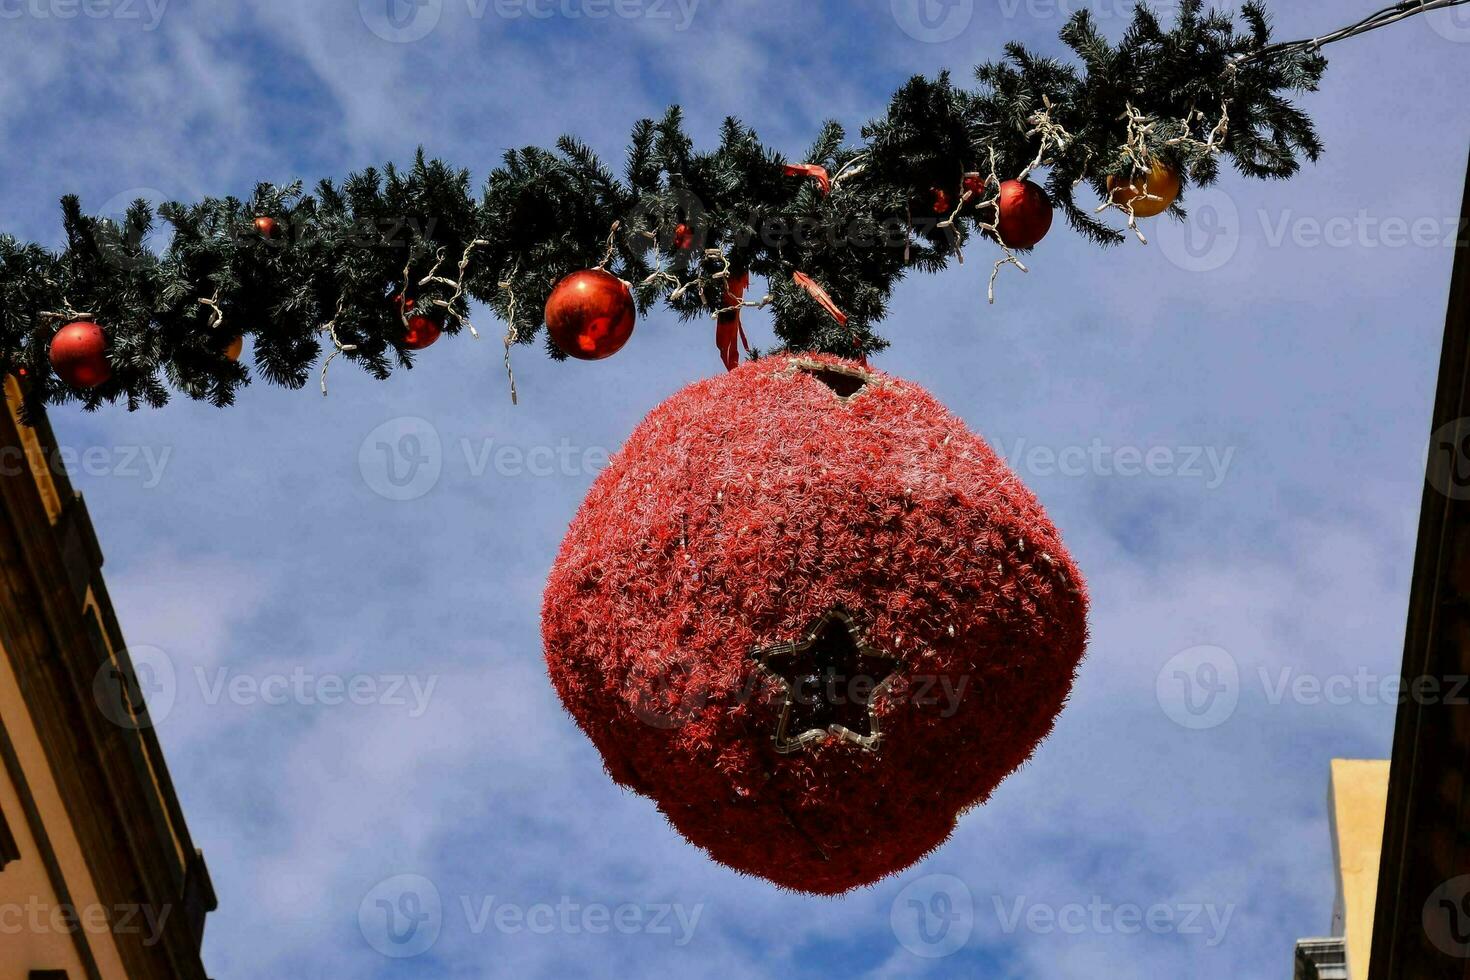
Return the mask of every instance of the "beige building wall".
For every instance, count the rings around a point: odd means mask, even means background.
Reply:
[[[1329,808],[1336,874],[1337,895],[1334,905],[1332,934],[1346,939],[1349,980],[1367,980],[1387,797],[1390,761],[1335,759],[1331,763]]]
[[[90,965],[105,980],[125,980],[126,974],[80,845],[75,837],[6,651],[0,647],[0,718],[25,784],[24,794],[9,771],[10,765],[0,766],[0,808],[20,856],[0,870],[0,980],[27,980],[30,971],[64,970],[70,979],[91,976]],[[59,895],[46,866],[49,857],[64,883],[65,895]],[[27,814],[33,807],[45,837],[39,839]]]

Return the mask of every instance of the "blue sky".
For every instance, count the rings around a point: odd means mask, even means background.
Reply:
[[[1327,931],[1332,887],[1324,799],[1330,757],[1386,757],[1434,380],[1470,126],[1470,19],[1441,15],[1334,47],[1324,92],[1306,98],[1329,150],[1293,182],[1261,184],[1226,176],[1185,225],[1151,224],[1153,243],[1099,251],[1058,225],[1022,274],[1004,269],[995,306],[984,305],[985,246],[965,265],[899,287],[879,367],[924,384],[1002,452],[1045,503],[1088,578],[1094,601],[1090,655],[1053,738],[922,866],[837,901],[784,894],[713,864],[669,829],[649,802],[614,788],[544,678],[538,631],[539,593],[562,533],[602,460],[659,400],[720,368],[709,328],[654,313],[613,360],[554,365],[533,347],[516,350],[521,406],[510,407],[495,340],[446,339],[386,384],[334,365],[331,397],[252,386],[230,411],[179,401],[160,411],[54,412],[61,442],[94,462],[76,470],[107,555],[107,576],[131,647],[159,678],[160,731],[176,783],[222,900],[205,942],[212,977],[712,976],[1287,977],[1293,940]],[[505,148],[576,133],[617,161],[632,121],[680,101],[700,139],[733,113],[795,156],[827,117],[858,127],[909,74],[952,67],[960,77],[1015,38],[1052,52],[1066,11],[1086,4],[1115,35],[1125,6],[1112,0],[962,0],[931,28],[916,27],[910,0],[702,0],[540,5],[442,0],[395,33],[379,0],[123,3],[0,0],[1,228],[34,241],[59,242],[59,196],[77,191],[89,210],[119,214],[129,200],[248,192],[256,181],[335,176],[427,149],[484,176]],[[1282,36],[1312,36],[1378,4],[1354,0],[1332,5],[1274,3]],[[411,446],[434,458],[438,475],[395,489],[378,445]],[[388,942],[378,902],[432,916],[406,945]],[[749,315],[754,343],[769,339],[769,323]],[[336,682],[359,693],[329,705]]]

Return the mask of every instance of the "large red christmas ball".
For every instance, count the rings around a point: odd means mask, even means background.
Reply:
[[[441,328],[438,323],[433,317],[422,314],[416,314],[408,318],[403,337],[403,345],[412,350],[420,350],[428,347],[438,340],[442,332]]]
[[[1030,249],[1042,240],[1049,230],[1053,217],[1053,209],[1045,189],[1031,181],[1006,180],[999,186],[997,225],[1003,242],[1011,248]]]
[[[547,583],[542,632],[549,673],[566,708],[600,751],[615,781],[651,798],[679,831],[722,863],[798,891],[834,895],[906,868],[947,839],[962,811],[979,802],[1034,752],[1066,699],[1085,645],[1087,601],[1081,577],[1037,500],[978,436],[915,384],[827,356],[768,357],[684,389],[652,412],[597,480],[569,530]]]
[[[112,375],[112,368],[106,357],[107,339],[102,330],[92,321],[75,321],[64,326],[54,335],[49,348],[50,362],[57,375],[70,386],[81,389],[91,389],[106,383]]]
[[[623,347],[633,331],[636,318],[636,308],[628,285],[612,274],[599,269],[577,271],[566,277],[555,287],[546,304],[545,319],[552,339],[563,352],[577,359],[596,360],[611,356]]]

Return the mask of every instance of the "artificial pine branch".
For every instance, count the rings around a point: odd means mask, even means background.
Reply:
[[[1034,122],[1043,110],[1071,139],[1050,148],[1038,177],[1073,229],[1099,244],[1116,244],[1124,235],[1093,212],[1109,176],[1132,178],[1138,154],[1125,152],[1130,106],[1153,121],[1143,149],[1198,186],[1216,180],[1220,154],[1248,177],[1285,178],[1323,151],[1311,122],[1288,94],[1315,89],[1327,63],[1311,47],[1272,45],[1269,22],[1258,4],[1248,2],[1236,20],[1185,0],[1170,30],[1141,5],[1121,39],[1112,44],[1082,10],[1060,32],[1076,63],[1041,57],[1016,44],[976,71],[978,90],[957,87],[947,73],[908,81],[853,145],[839,124],[826,123],[801,161],[785,159],[739,121],[726,119],[716,148],[697,152],[678,108],[633,127],[621,176],[575,138],[508,152],[474,197],[468,172],[418,154],[410,168],[371,168],[303,194],[301,185],[260,185],[249,199],[209,198],[194,204],[133,205],[121,225],[86,216],[74,196],[62,199],[66,247],[60,254],[0,236],[0,373],[24,373],[34,403],[79,399],[87,409],[124,397],[130,407],[163,404],[170,388],[226,406],[253,372],[223,355],[234,336],[252,336],[254,371],[275,385],[301,387],[331,343],[321,332],[330,320],[348,358],[378,378],[412,365],[397,297],[447,309],[444,331],[455,335],[468,320],[471,297],[508,322],[508,342],[529,343],[540,331],[545,300],[561,277],[601,263],[612,239],[609,271],[633,283],[640,308],[664,301],[684,319],[707,318],[721,306],[728,277],[747,272],[768,280],[776,334],[787,348],[861,356],[886,346],[876,332],[896,283],[910,271],[939,272],[975,234],[984,235],[985,204],[962,197],[967,173],[1004,180],[1027,169],[1042,147]],[[73,391],[52,374],[46,357],[50,337],[73,313],[92,315],[108,336],[113,379],[92,391]],[[425,279],[438,262],[451,265],[479,240],[457,289]],[[792,278],[799,271],[819,283],[848,318],[842,325]],[[787,163],[817,164],[838,180],[827,194],[813,178],[785,173]],[[147,245],[156,216],[172,231],[161,253]],[[270,237],[252,226],[262,214],[279,223]],[[1228,110],[1228,127],[1212,145],[1208,135]],[[936,201],[961,201],[953,222]]]

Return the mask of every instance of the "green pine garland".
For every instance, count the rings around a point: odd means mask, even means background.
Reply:
[[[509,152],[476,198],[467,172],[419,155],[410,169],[370,169],[305,195],[301,186],[260,185],[248,201],[231,197],[158,207],[173,236],[160,255],[144,245],[156,217],[144,201],[135,202],[121,224],[84,215],[75,196],[62,199],[67,246],[60,254],[0,236],[0,374],[24,373],[33,404],[79,399],[87,409],[124,397],[129,407],[164,404],[172,386],[192,398],[228,405],[252,373],[222,353],[236,335],[251,335],[255,370],[271,383],[300,388],[332,344],[378,379],[411,362],[395,297],[407,293],[421,309],[438,308],[451,335],[468,325],[470,297],[486,304],[508,325],[507,343],[534,339],[550,289],[566,274],[598,264],[611,247],[610,271],[633,283],[640,309],[662,300],[686,319],[709,318],[724,302],[721,272],[744,271],[768,280],[776,334],[786,348],[862,356],[886,346],[876,332],[896,282],[910,270],[938,272],[994,217],[983,201],[968,201],[948,228],[934,209],[936,187],[959,202],[966,173],[1005,179],[1023,172],[1045,148],[1046,190],[1074,230],[1103,245],[1125,236],[1094,213],[1110,175],[1129,179],[1144,159],[1161,159],[1195,186],[1215,181],[1221,154],[1249,177],[1287,178],[1322,151],[1313,125],[1284,93],[1315,90],[1327,63],[1313,47],[1270,46],[1270,27],[1259,3],[1247,3],[1236,19],[1186,0],[1171,30],[1141,5],[1120,42],[1107,42],[1085,10],[1071,18],[1060,34],[1080,64],[1042,58],[1013,43],[1002,61],[977,68],[978,92],[955,86],[947,74],[908,81],[854,145],[837,123],[828,123],[800,161],[788,161],[735,119],[726,120],[718,147],[697,153],[677,109],[634,126],[624,174],[614,174],[583,144],[564,136],[553,150],[532,147]],[[107,332],[113,379],[93,391],[73,391],[51,373],[46,352],[54,331],[84,312]],[[798,270],[819,282],[850,319],[842,326],[792,280]],[[816,180],[783,172],[787,162],[820,165],[837,179],[830,194]],[[1043,146],[1038,117],[1069,135],[1063,144]],[[262,214],[276,219],[280,229],[268,238],[253,227]],[[1154,122],[1140,135],[1128,125],[1130,108]],[[692,247],[674,244],[680,224],[693,236]],[[1216,128],[1228,107],[1228,130]]]

